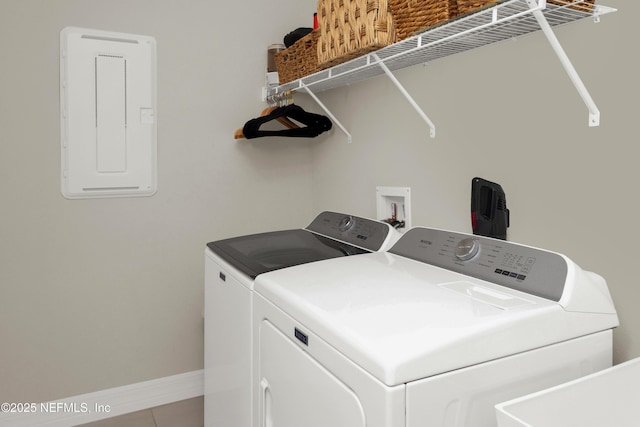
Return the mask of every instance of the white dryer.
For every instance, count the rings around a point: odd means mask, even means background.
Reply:
[[[254,394],[255,398],[254,427],[475,427],[496,426],[494,404],[610,367],[612,362],[612,330],[619,322],[604,279],[596,274],[584,271],[564,255],[504,241],[427,228],[413,228],[403,235],[389,252],[328,260],[264,274],[255,281],[254,319]]]
[[[254,279],[267,272],[332,258],[363,254],[390,248],[398,239],[399,233],[388,224],[351,215],[332,212],[322,212],[305,228],[270,232],[236,237],[208,243],[205,252],[205,423],[206,427],[250,427],[253,409],[251,388],[252,374],[252,312]]]

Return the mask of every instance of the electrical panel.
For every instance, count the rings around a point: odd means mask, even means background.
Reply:
[[[61,30],[60,41],[61,168],[62,194],[68,199],[134,196],[151,196],[157,191],[156,116],[156,42],[152,37],[71,27]]]

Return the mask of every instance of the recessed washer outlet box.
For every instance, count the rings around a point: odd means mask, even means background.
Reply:
[[[157,190],[156,113],[157,109],[156,90],[156,40],[152,37],[72,27],[67,27],[60,32],[60,101],[61,123],[61,192],[67,199],[138,196],[152,196]]]
[[[402,233],[412,227],[411,216],[411,191],[409,187],[376,187],[377,213],[377,219],[391,222],[396,221],[405,225],[396,228]]]

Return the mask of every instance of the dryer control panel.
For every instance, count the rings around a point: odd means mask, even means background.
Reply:
[[[566,259],[559,254],[506,241],[473,235],[426,228],[417,227],[406,232],[390,250],[391,253],[443,268],[558,302],[563,294],[568,269]]]
[[[372,251],[376,251],[380,250],[386,241],[389,234],[393,231],[390,225],[382,222],[369,219],[346,214],[325,211],[319,214],[306,229],[315,233],[337,240]]]

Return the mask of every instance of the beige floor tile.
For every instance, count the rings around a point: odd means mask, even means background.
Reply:
[[[151,409],[149,409],[106,419],[94,422],[84,424],[80,427],[157,427],[153,417]]]
[[[204,427],[204,400],[202,396],[197,398],[189,399],[179,402],[152,408],[152,412],[157,427]]]

